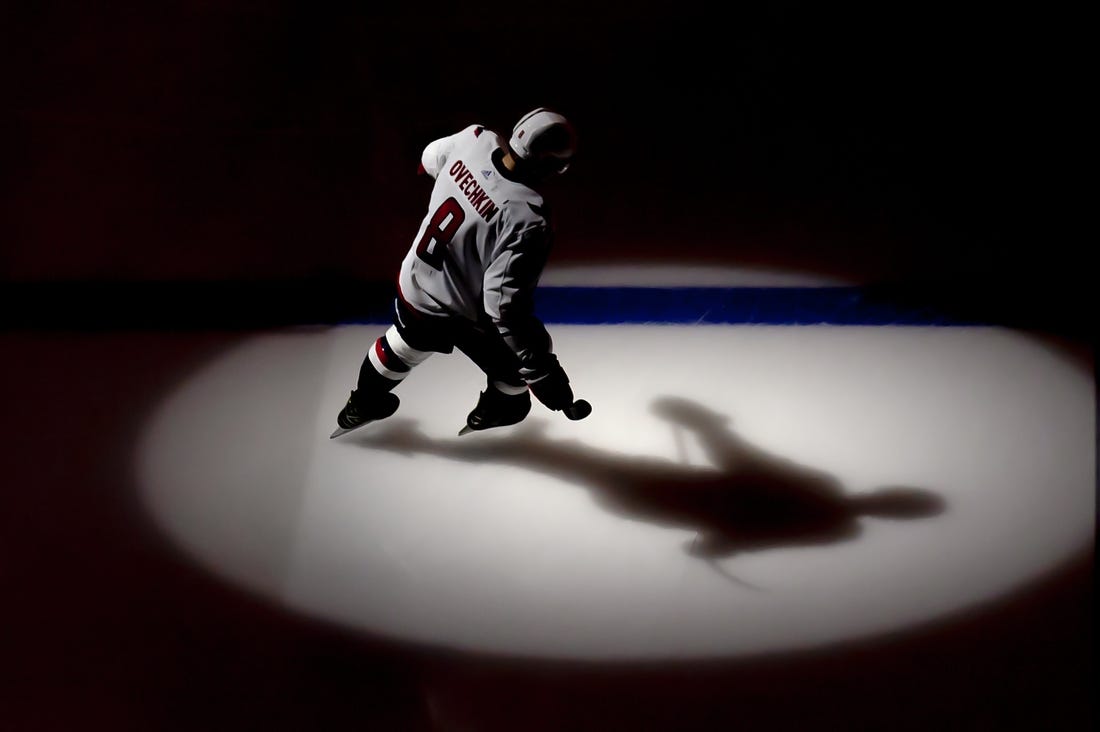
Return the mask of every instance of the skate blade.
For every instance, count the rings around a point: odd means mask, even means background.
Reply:
[[[331,434],[329,439],[333,439],[335,438],[356,430],[366,425],[361,425],[348,429],[339,427]]]

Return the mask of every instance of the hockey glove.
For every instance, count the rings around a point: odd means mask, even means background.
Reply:
[[[548,408],[555,411],[560,411],[572,406],[573,402],[573,394],[568,377],[560,365],[555,362],[545,375],[529,382],[529,388],[536,398]]]

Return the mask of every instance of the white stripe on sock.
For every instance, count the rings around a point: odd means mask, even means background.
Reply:
[[[411,368],[423,362],[431,355],[431,352],[426,352],[417,350],[411,347],[401,338],[400,334],[395,326],[391,326],[385,335],[385,337],[393,353]]]
[[[513,396],[522,394],[528,390],[528,386],[515,386],[499,381],[494,381],[493,386],[499,391],[505,394]]]
[[[374,345],[373,344],[368,353],[368,357],[372,365],[379,374],[388,379],[396,381],[402,381],[408,374],[408,372],[399,372],[393,371],[385,367],[378,356]]]

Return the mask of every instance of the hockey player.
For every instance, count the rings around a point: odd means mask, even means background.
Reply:
[[[455,134],[431,142],[422,152],[420,172],[435,179],[428,211],[401,266],[392,327],[373,344],[363,361],[355,388],[339,414],[332,438],[395,413],[400,401],[392,391],[417,366],[434,353],[450,353],[457,347],[486,374],[487,384],[461,433],[516,424],[525,418],[531,409],[530,392],[550,410],[563,411],[572,419],[583,418],[591,408],[584,401],[574,403],[569,380],[553,351],[551,339],[533,309],[533,295],[549,253],[552,232],[548,208],[535,188],[568,168],[577,146],[574,128],[564,116],[543,107],[521,117],[508,140],[481,125],[472,125]]]

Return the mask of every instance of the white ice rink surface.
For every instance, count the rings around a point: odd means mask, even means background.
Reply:
[[[396,416],[336,440],[328,439],[366,350],[385,327],[357,326],[290,330],[258,336],[209,364],[171,394],[152,417],[138,459],[146,504],[160,527],[209,570],[297,611],[375,634],[437,646],[539,658],[638,659],[728,657],[810,647],[901,630],[988,602],[1034,579],[1092,541],[1094,530],[1094,388],[1091,375],[1027,335],[1000,328],[693,326],[558,326],[549,327],[577,394],[595,406],[589,419],[574,423],[537,405],[524,425],[457,438],[484,382],[475,367],[458,354],[429,358],[397,391],[403,402]],[[874,494],[898,516],[873,515],[863,499]]]

